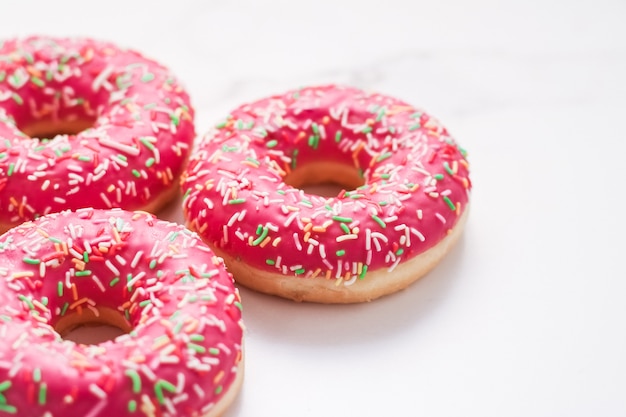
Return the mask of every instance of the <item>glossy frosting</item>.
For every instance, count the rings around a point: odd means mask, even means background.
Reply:
[[[239,296],[221,262],[195,234],[181,226],[159,220],[149,213],[112,210],[80,209],[75,213],[68,211],[43,217],[16,227],[0,237],[0,411],[0,415],[9,415],[46,417],[147,416],[185,417],[205,414],[221,398],[235,378],[241,360],[243,335]],[[64,316],[90,313],[96,316],[104,309],[112,310],[133,329],[130,333],[97,345],[84,345],[61,339],[53,328]]]
[[[51,212],[84,207],[139,209],[151,203],[164,191],[176,186],[194,136],[193,115],[188,96],[171,72],[159,64],[134,51],[121,49],[110,43],[81,38],[69,39],[31,37],[0,41],[0,223],[13,225]],[[52,132],[58,127],[77,122],[94,126],[75,135],[60,134],[50,138],[30,138],[19,129],[29,131],[31,126],[46,124]]]
[[[239,107],[207,134],[192,155],[183,180],[185,214],[190,227],[199,232],[205,241],[255,268],[298,277],[322,277],[336,279],[347,285],[366,279],[367,272],[384,268],[392,270],[400,263],[422,253],[442,240],[454,226],[466,207],[471,186],[465,154],[439,122],[421,110],[394,98],[347,87],[323,86],[292,91]],[[351,167],[362,176],[363,185],[330,198],[309,194],[284,182],[289,173],[316,161],[330,161]]]

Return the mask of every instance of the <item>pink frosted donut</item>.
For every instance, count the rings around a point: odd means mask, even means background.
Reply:
[[[183,179],[184,209],[189,227],[197,231],[225,262],[237,281],[256,290],[298,300],[321,302],[357,302],[370,300],[406,287],[430,270],[449,250],[460,234],[467,215],[469,194],[471,186],[465,153],[435,119],[414,107],[394,98],[345,87],[325,86],[292,91],[239,107],[207,134],[193,153]],[[325,197],[304,192],[300,187],[334,182],[346,188],[335,197]]]
[[[121,207],[125,209],[155,211],[177,191],[177,178],[182,172],[194,136],[193,113],[188,96],[174,77],[166,68],[134,51],[121,49],[110,43],[81,38],[71,39],[30,37],[23,39],[11,39],[0,43],[0,231],[51,212],[91,206],[101,208]]]
[[[145,212],[128,212],[120,210],[81,209],[48,215],[15,227],[0,237],[0,416],[48,417],[77,416],[83,417],[128,416],[196,417],[220,415],[237,394],[243,377],[242,345],[243,335],[239,296],[222,263],[196,235],[182,226],[162,221]],[[128,333],[96,345],[78,344],[60,337],[77,326],[97,323],[113,325]]]

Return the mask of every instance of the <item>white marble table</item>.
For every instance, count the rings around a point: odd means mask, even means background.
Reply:
[[[346,83],[399,96],[436,114],[470,153],[474,186],[472,213],[463,239],[443,265],[408,290],[369,304],[349,306],[302,305],[242,290],[247,328],[247,363],[244,390],[226,416],[285,417],[350,416],[495,416],[626,416],[626,297],[624,195],[626,143],[626,6],[624,0],[520,1],[405,0],[233,1],[79,1],[22,1],[2,2],[0,38],[31,34],[88,35],[138,49],[172,67],[191,92],[201,133],[240,103],[302,85],[331,82]],[[180,213],[175,206],[162,216],[180,220]]]

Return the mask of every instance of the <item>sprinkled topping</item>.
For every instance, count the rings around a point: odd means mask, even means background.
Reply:
[[[151,207],[160,195],[176,185],[194,138],[193,114],[187,94],[167,69],[133,51],[121,49],[112,44],[83,38],[61,39],[40,37],[0,41],[0,137],[7,139],[0,141],[0,231],[27,220],[35,219],[47,213],[88,206],[136,209]],[[67,124],[75,121],[85,129],[75,134],[63,134]]]
[[[471,185],[465,151],[459,148],[447,131],[438,121],[419,109],[394,98],[346,87],[323,86],[297,90],[246,104],[236,109],[220,124],[205,135],[192,156],[183,180],[185,215],[189,223],[207,242],[254,268],[302,278],[334,279],[337,285],[352,285],[367,278],[368,271],[392,270],[399,264],[431,248],[443,239],[455,225],[468,202]],[[332,197],[311,195],[289,184],[292,177],[306,177],[305,172],[320,172],[317,163],[340,165],[351,170],[364,182],[355,189],[347,189]],[[317,178],[310,178],[310,184],[320,183]]]
[[[122,416],[133,413],[150,416],[191,417],[217,404],[235,380],[242,355],[243,329],[239,296],[221,262],[195,234],[181,226],[159,220],[149,213],[114,210],[81,209],[43,216],[33,222],[21,225],[0,236],[0,406],[0,414],[51,416],[61,415]],[[62,339],[55,331],[64,332],[63,318],[67,316],[86,323],[117,314],[119,321],[132,331],[117,338],[95,345],[83,345]]]

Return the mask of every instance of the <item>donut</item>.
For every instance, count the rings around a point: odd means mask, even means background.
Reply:
[[[194,150],[182,179],[184,213],[188,227],[198,232],[203,239],[224,261],[237,282],[255,290],[296,300],[326,303],[346,303],[368,301],[404,288],[431,270],[449,251],[461,234],[468,213],[471,184],[466,153],[434,117],[398,99],[377,93],[368,93],[352,87],[329,85],[304,88],[265,98],[238,108],[205,135]],[[342,188],[336,195],[327,196],[306,192],[302,189],[331,182]]]
[[[187,160],[194,136],[193,112],[188,95],[168,69],[135,51],[119,48],[111,43],[83,38],[28,37],[0,41],[0,231],[46,214],[63,210],[87,207],[156,211],[178,192],[178,179]]]
[[[240,298],[223,264],[197,236],[183,226],[159,220],[147,212],[85,208],[46,215],[13,228],[0,237],[0,414],[33,417],[82,416],[211,417],[220,415],[235,398],[243,379],[242,343],[243,335]],[[125,334],[98,344],[81,344],[62,338],[75,327],[105,324],[121,329]]]

